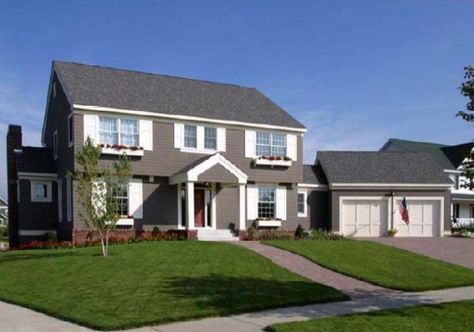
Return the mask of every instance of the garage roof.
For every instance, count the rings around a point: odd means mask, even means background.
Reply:
[[[339,151],[322,151],[317,154],[316,164],[320,164],[330,184],[338,183],[351,184],[450,184],[452,183],[439,164],[432,159],[428,153],[397,152]]]

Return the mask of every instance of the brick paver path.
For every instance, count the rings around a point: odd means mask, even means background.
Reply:
[[[275,247],[264,245],[255,241],[241,241],[234,244],[247,248],[256,252],[263,256],[267,257],[275,263],[293,272],[309,279],[315,282],[329,286],[339,290],[354,299],[377,295],[382,295],[397,294],[401,292],[380,287],[351,277],[346,276],[323,267],[301,256]]]
[[[365,239],[407,250],[427,256],[436,259],[464,266],[469,268],[474,269],[474,239],[470,238],[457,238],[453,237],[435,238],[408,238],[396,237],[394,238],[375,238]]]

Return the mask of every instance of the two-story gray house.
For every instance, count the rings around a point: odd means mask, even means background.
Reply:
[[[101,164],[108,165],[121,154],[126,153],[131,160],[133,177],[125,188],[113,194],[121,201],[118,228],[134,230],[148,230],[156,226],[164,230],[175,230],[188,234],[197,232],[198,239],[234,239],[228,229],[232,223],[237,230],[244,230],[255,223],[256,227],[294,231],[299,224],[306,228],[321,227],[349,236],[384,236],[391,227],[400,227],[404,236],[441,236],[449,230],[450,180],[429,156],[405,153],[368,153],[320,152],[313,165],[302,165],[303,138],[306,128],[280,107],[254,88],[111,68],[55,61],[52,66],[42,133],[42,147],[26,147],[22,145],[21,127],[10,124],[7,140],[10,239],[12,246],[39,238],[48,232],[55,232],[60,240],[75,240],[87,233],[74,183],[69,174],[77,168],[75,156],[89,136],[102,151]],[[396,205],[404,195],[408,198],[414,222],[405,226],[396,218]]]

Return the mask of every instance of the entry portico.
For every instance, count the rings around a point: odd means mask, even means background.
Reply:
[[[220,189],[230,187],[236,188],[238,191],[239,216],[236,222],[236,229],[245,230],[246,212],[246,203],[245,190],[248,176],[234,164],[220,153],[217,153],[209,157],[203,159],[174,175],[170,177],[169,183],[172,185],[177,185],[178,227],[190,230],[202,228],[210,228],[214,229],[218,228],[216,218],[216,209],[221,208],[225,210],[226,206],[218,207],[216,199]]]

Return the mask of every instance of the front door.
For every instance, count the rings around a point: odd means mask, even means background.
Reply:
[[[194,195],[194,199],[195,221],[195,227],[204,227],[205,213],[205,199],[204,190],[195,190]]]

